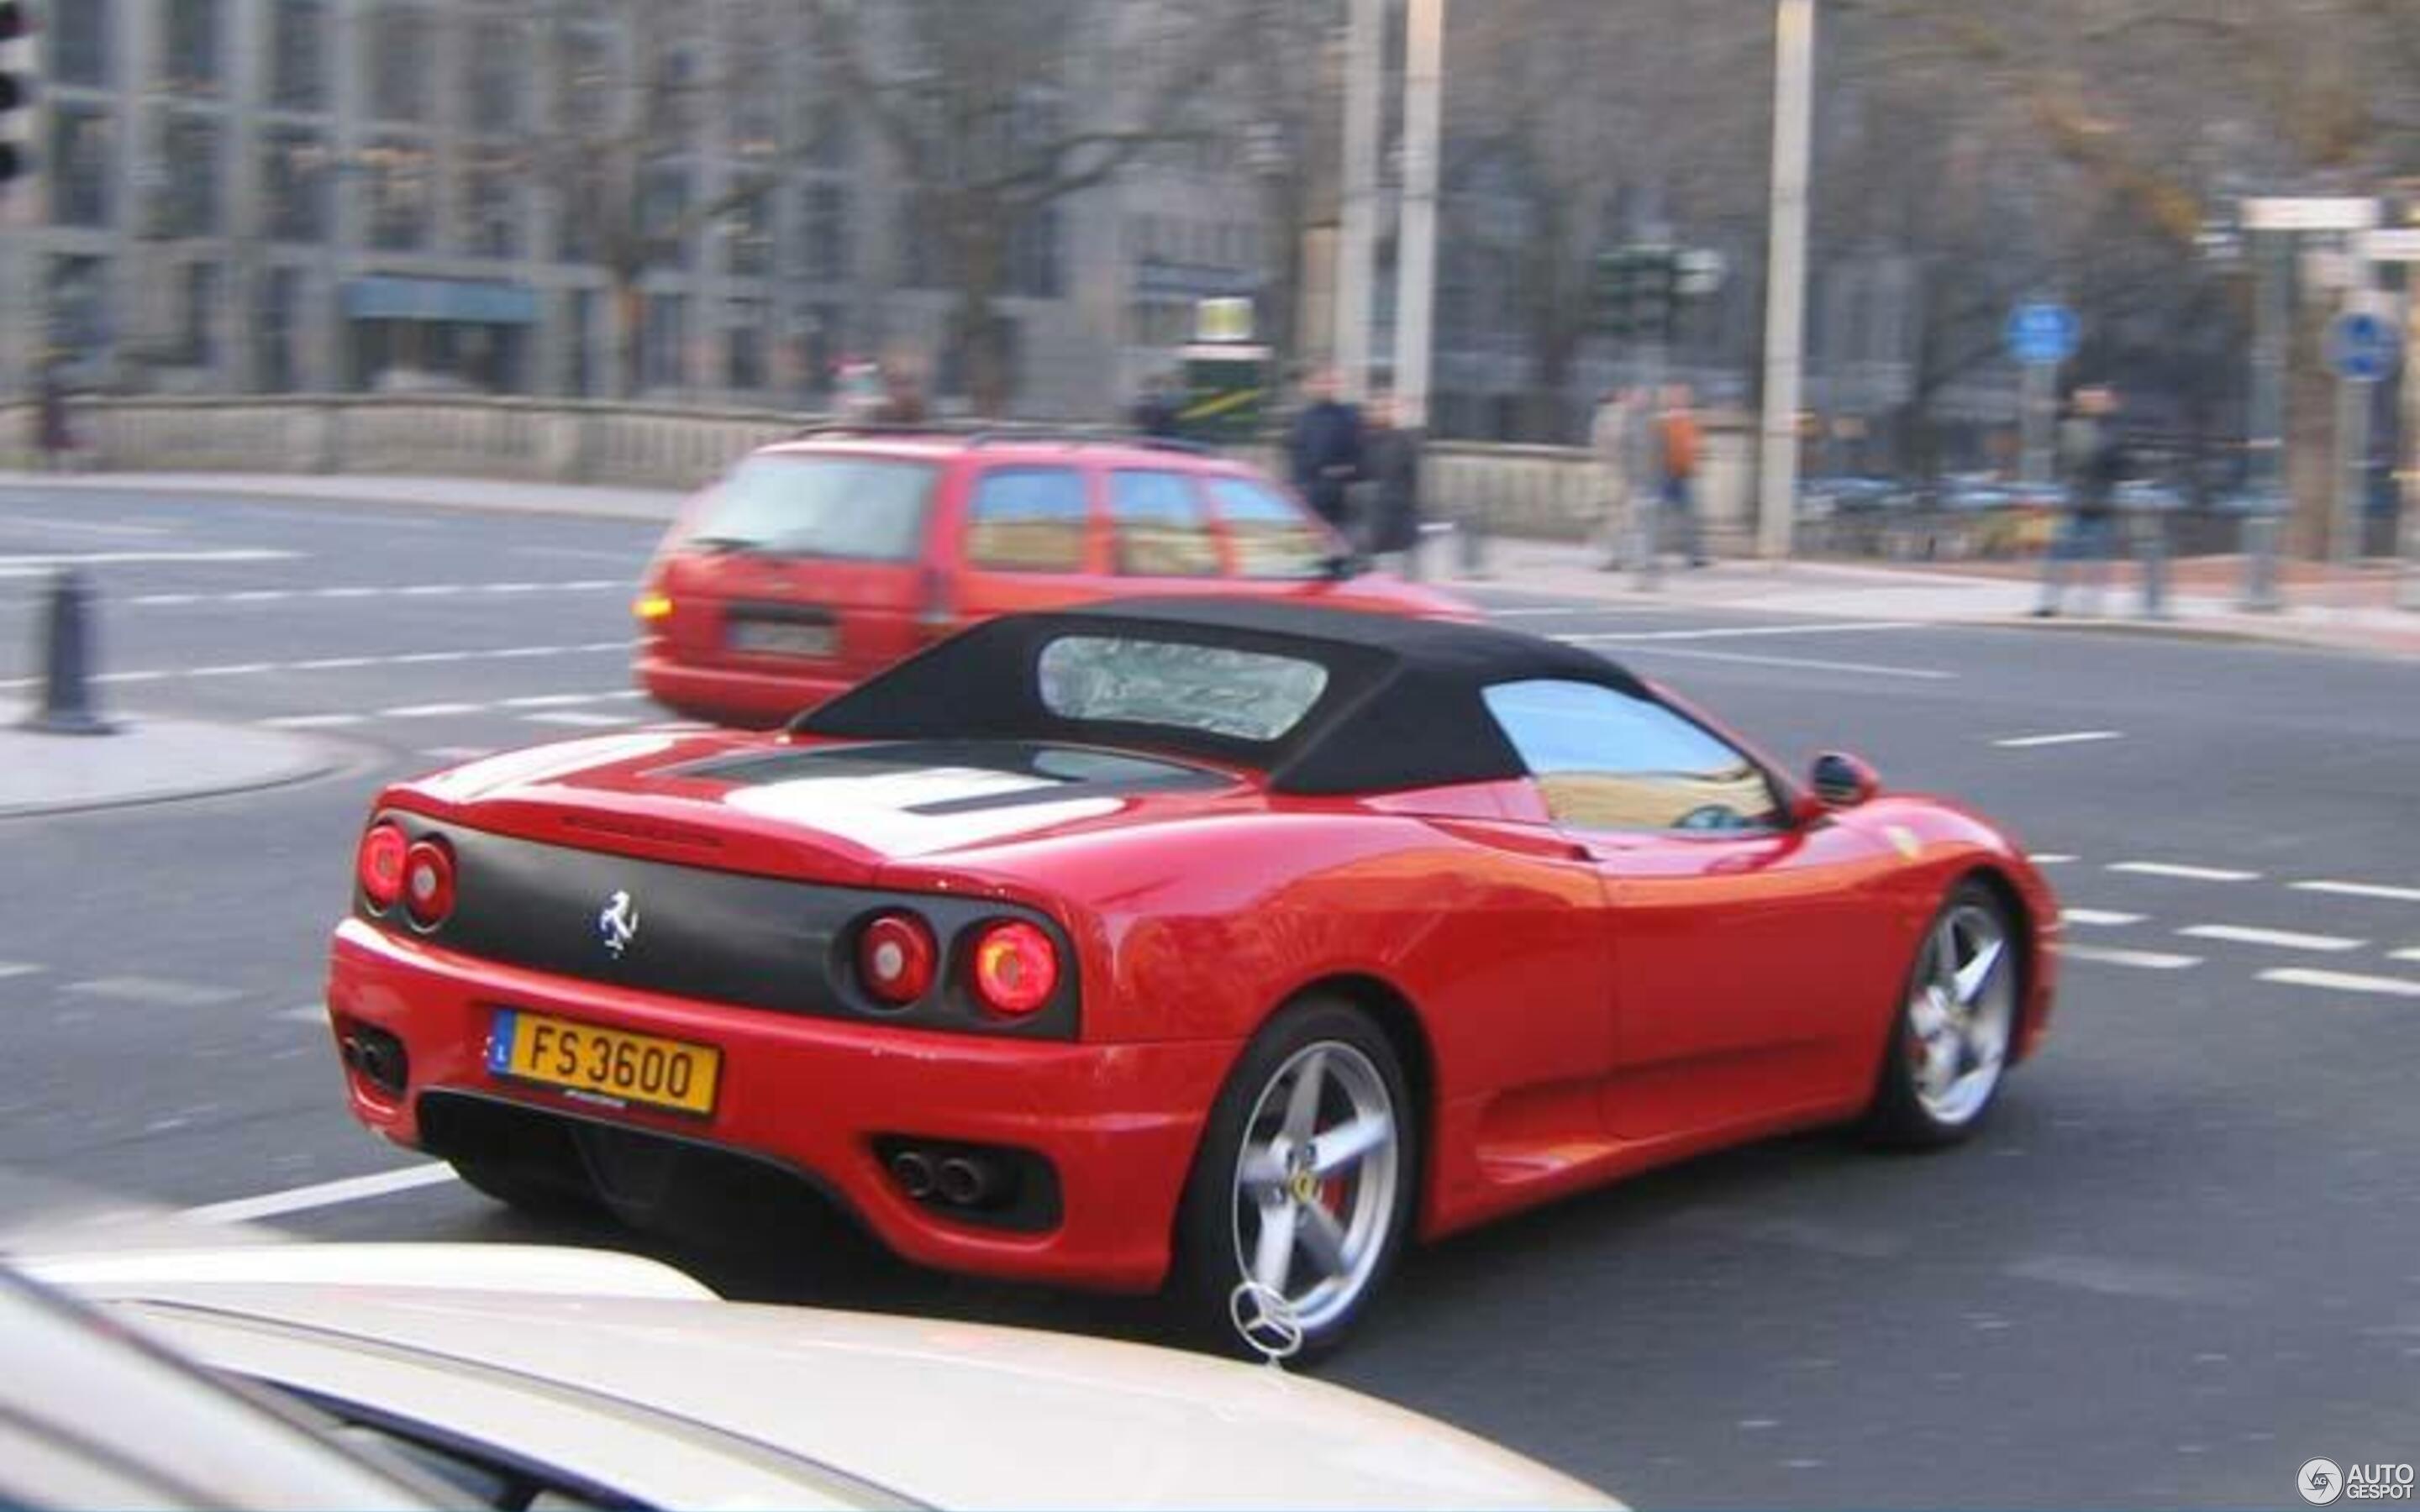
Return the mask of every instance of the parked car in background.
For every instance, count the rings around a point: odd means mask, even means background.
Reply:
[[[1452,595],[1359,569],[1347,544],[1284,489],[1249,467],[1179,442],[1124,437],[866,426],[828,426],[752,454],[690,501],[657,550],[635,607],[644,639],[635,657],[637,683],[661,704],[684,714],[738,725],[775,725],[968,625],[1002,612],[1053,608],[1134,594],[1182,593],[1296,602],[1417,617],[1475,618],[1475,610]]]
[[[1836,475],[1809,478],[1800,486],[1800,515],[1806,518],[1825,518],[1836,515],[1865,514],[1911,508],[1916,501],[1916,489],[1900,480],[1877,476]]]
[[[1442,1423],[1297,1375],[1164,1350],[970,1324],[726,1303],[675,1269],[634,1256],[522,1246],[250,1244],[222,1249],[55,1257],[23,1262],[39,1280],[83,1299],[85,1316],[0,1274],[0,1335],[10,1346],[0,1407],[29,1406],[49,1444],[11,1442],[21,1417],[0,1421],[0,1502],[18,1506],[484,1506],[518,1512],[669,1507],[773,1508],[1619,1507],[1593,1489]],[[81,1453],[117,1473],[101,1477],[70,1458]],[[214,1371],[208,1381],[163,1350]],[[147,1474],[107,1463],[132,1456]]]
[[[2118,510],[2133,512],[2180,512],[2191,506],[2191,500],[2184,490],[2175,485],[2160,479],[2134,479],[2119,483],[2113,494],[2113,502]]]

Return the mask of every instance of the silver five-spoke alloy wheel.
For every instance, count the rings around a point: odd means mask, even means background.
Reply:
[[[2017,982],[2006,927],[1995,911],[1976,902],[1962,902],[1945,911],[1934,924],[1914,982],[1907,1013],[1905,1052],[1916,1099],[1931,1120],[1946,1128],[1959,1128],[1978,1118],[1989,1103],[2005,1069],[2015,1014]]]
[[[1402,1157],[1397,1111],[1385,1076],[1363,1052],[1349,1044],[1322,1040],[1295,1052],[1264,1085],[1245,1125],[1233,1186],[1233,1234],[1240,1274],[1282,1301],[1303,1331],[1315,1335],[1352,1309],[1379,1267],[1395,1219]]]

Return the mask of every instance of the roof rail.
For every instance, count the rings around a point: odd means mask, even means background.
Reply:
[[[1196,455],[1217,455],[1216,447],[1179,438],[1142,435],[1109,426],[1075,426],[973,424],[945,421],[916,423],[858,422],[815,422],[791,431],[789,440],[858,437],[925,437],[964,439],[971,448],[1024,442],[1070,445],[1118,445]]]

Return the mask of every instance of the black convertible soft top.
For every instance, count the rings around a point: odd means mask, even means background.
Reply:
[[[1528,770],[1483,702],[1486,687],[1539,678],[1588,683],[1651,697],[1630,673],[1599,655],[1559,642],[1484,625],[1278,603],[1202,598],[1125,599],[1060,611],[1008,615],[989,620],[886,671],[793,721],[794,733],[857,739],[993,739],[1131,747],[1201,756],[1263,770],[1275,790],[1308,795],[1374,793],[1522,777]],[[1037,663],[1045,645],[1070,634],[1181,642],[1281,656],[1317,663],[1327,671],[1326,687],[1302,718],[1278,739],[1257,741],[1171,726],[1062,717],[1044,706]]]

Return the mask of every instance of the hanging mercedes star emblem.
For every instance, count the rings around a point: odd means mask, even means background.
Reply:
[[[608,953],[616,960],[620,960],[635,939],[640,921],[635,903],[628,890],[616,890],[597,916],[597,924],[600,940]]]

